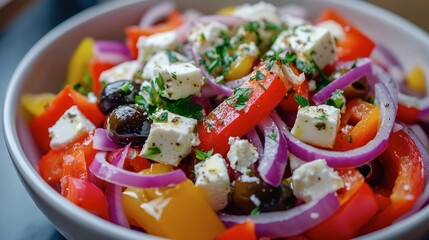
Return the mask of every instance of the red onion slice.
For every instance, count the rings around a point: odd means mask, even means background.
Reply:
[[[400,63],[399,61],[389,49],[385,46],[383,44],[377,43],[375,48],[374,49],[371,54],[371,58],[378,62],[382,64],[386,67],[388,72],[397,83],[399,83],[403,81],[405,77],[404,76],[403,68]]]
[[[316,148],[301,141],[294,137],[290,132],[287,127],[282,127],[281,129],[286,136],[290,152],[299,158],[305,161],[312,161],[318,159],[325,159],[330,167],[337,168],[348,168],[360,166],[374,159],[386,149],[388,144],[389,138],[394,126],[396,113],[396,106],[393,102],[387,89],[384,84],[378,82],[375,86],[375,96],[380,108],[380,118],[382,121],[376,136],[364,146],[348,151],[333,151]]]
[[[182,170],[178,169],[167,173],[150,175],[145,175],[133,172],[128,171],[117,167],[111,164],[106,161],[106,152],[100,152],[95,155],[95,157],[90,167],[90,171],[97,177],[110,183],[115,184],[126,187],[147,188],[162,187],[166,187],[177,184],[187,179],[185,174]]]
[[[106,187],[106,196],[108,203],[109,209],[109,213],[110,221],[119,225],[126,227],[130,227],[128,220],[124,212],[123,206],[122,195],[122,188],[121,186],[109,183]],[[129,144],[123,148],[118,152],[116,154],[111,163],[112,165],[122,169],[124,165],[130,144]]]
[[[280,131],[279,127],[273,119],[273,114],[278,115],[274,112],[269,116],[265,117],[257,126],[259,130],[263,133],[264,137],[264,152],[262,156],[259,161],[259,164],[257,169],[262,179],[269,184],[276,187],[280,185],[282,179],[285,171],[288,159],[287,141],[284,136]]]
[[[94,46],[94,54],[95,58],[103,62],[107,62],[117,64],[115,63],[119,63],[130,60],[132,59],[131,54],[125,43],[115,41],[105,40],[96,40]]]
[[[260,138],[258,134],[258,133],[255,128],[252,128],[246,135],[247,138],[252,145],[255,146],[259,156],[259,158],[260,160],[262,155],[263,157],[264,152],[264,148]]]
[[[221,219],[228,227],[250,220],[254,222],[256,234],[261,237],[270,237],[274,238],[279,237],[288,237],[300,234],[322,222],[334,213],[339,207],[339,203],[335,193],[330,193],[318,200],[309,202],[286,211],[282,211],[265,213],[260,213],[259,215],[241,216],[221,214]]]
[[[347,86],[359,80],[359,79],[372,73],[372,62],[366,59],[365,59],[358,62],[356,67],[352,69],[345,74],[339,78],[333,81],[315,94],[312,96],[312,101],[317,104],[321,104],[325,102],[337,89],[343,89]]]
[[[147,10],[146,11],[142,17],[139,24],[140,27],[148,27],[153,25],[163,19],[167,17],[171,12],[175,10],[176,7],[173,1],[165,1],[154,5]]]
[[[94,133],[93,148],[97,150],[106,151],[113,151],[118,149],[122,147],[121,146],[112,141],[108,136],[108,134],[106,130],[102,128],[97,128]]]

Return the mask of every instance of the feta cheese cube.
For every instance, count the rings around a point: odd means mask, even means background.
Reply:
[[[160,66],[164,65],[171,64],[171,62],[168,54],[167,51],[159,51],[151,57],[149,59],[145,65],[143,71],[142,78],[146,80],[149,80],[155,77],[156,77],[156,72],[160,70]],[[177,58],[178,62],[186,62],[187,58],[181,54],[177,52],[170,50],[169,55],[170,53],[173,57]]]
[[[156,52],[162,50],[172,50],[176,48],[179,42],[179,40],[176,31],[170,31],[166,32],[157,33],[149,36],[141,36],[138,40],[137,44],[138,52],[138,61],[143,64]]]
[[[155,69],[158,78],[160,77],[159,81],[161,81],[163,85],[163,89],[158,89],[162,91],[161,95],[169,99],[175,100],[185,98],[191,95],[195,95],[200,93],[201,87],[204,83],[201,78],[201,70],[197,67],[191,63],[185,63],[177,62],[172,64],[163,65]],[[156,86],[159,87],[158,83]]]
[[[277,12],[277,8],[273,5],[269,3],[263,2],[258,2],[258,3],[251,5],[253,4],[246,4],[239,6],[234,10],[233,15],[235,15],[243,18],[244,19],[252,21],[264,21],[264,20],[274,24],[278,25],[282,24],[279,16]]]
[[[291,171],[294,172],[297,168],[306,163],[308,162],[304,161],[301,159],[297,157],[291,153],[289,152],[288,156],[289,158],[289,163]]]
[[[99,81],[108,84],[116,81],[125,80],[132,80],[135,74],[140,70],[141,70],[141,66],[140,62],[136,61],[127,61],[117,65],[112,68],[102,72],[99,78]]]
[[[94,124],[83,115],[79,110],[76,105],[74,105],[64,112],[64,113],[56,122],[53,126],[48,129],[51,139],[50,143],[50,147],[54,150],[60,150],[81,137],[95,128]]]
[[[217,45],[222,43],[224,41],[220,37],[222,32],[228,32],[228,27],[224,24],[214,21],[205,24],[199,23],[194,26],[190,31],[188,38],[188,42],[192,43],[193,46],[198,53],[202,55],[214,48]]]
[[[311,106],[300,108],[298,111],[297,118],[291,132],[294,136],[302,141],[315,146],[327,148],[332,148],[335,142],[336,135],[339,128],[340,120],[340,110],[332,106],[326,105],[321,105],[317,106]]]
[[[343,39],[345,37],[345,33],[342,26],[338,23],[332,20],[325,20],[327,21],[323,21],[317,24],[318,27],[320,27],[328,29],[331,35],[335,38],[339,40]]]
[[[229,158],[231,168],[240,172],[245,173],[250,166],[257,161],[258,157],[258,153],[255,148],[248,140],[244,139],[240,139],[237,137],[230,137],[229,140],[230,148],[227,154],[228,160]]]
[[[228,173],[227,166],[225,161],[220,154],[214,154],[214,155],[199,163],[194,166],[196,176],[196,180],[195,185],[200,186],[205,190],[209,202],[214,211],[219,211],[226,207],[228,200],[228,193],[230,189],[230,181]]]
[[[310,62],[312,58],[316,64],[322,69],[327,65],[331,64],[335,61],[336,57],[336,50],[334,41],[329,31],[325,28],[308,25],[303,25],[305,26],[300,26],[295,29],[289,38],[289,42],[290,46],[297,54],[297,55],[302,61]]]
[[[290,50],[289,42],[289,38],[291,34],[291,32],[289,31],[282,31],[277,37],[272,45],[270,49],[272,51],[270,52],[277,53],[282,52]]]
[[[149,159],[162,163],[177,166],[183,158],[187,156],[191,151],[192,146],[198,145],[199,141],[196,132],[197,120],[181,116],[164,110],[160,110],[153,115],[153,124],[152,122],[148,138],[144,144],[140,155]]]
[[[293,191],[294,195],[298,198],[308,202],[319,199],[331,192],[334,192],[344,187],[344,183],[342,179],[335,170],[326,165],[326,160],[322,159],[318,159],[304,164],[297,168],[293,173],[291,179],[291,184]]]

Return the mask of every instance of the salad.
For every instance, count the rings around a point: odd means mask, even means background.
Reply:
[[[427,204],[429,198],[428,179],[429,168],[428,139],[426,133],[428,108],[422,107],[420,99],[426,96],[425,76],[422,67],[416,66],[409,72],[405,72],[393,54],[381,44],[374,41],[339,12],[330,8],[323,9],[316,20],[306,19],[306,10],[295,6],[276,7],[264,2],[227,7],[212,15],[205,15],[195,10],[179,11],[171,1],[152,6],[135,26],[126,26],[124,42],[87,37],[80,42],[70,59],[64,88],[58,93],[24,94],[21,102],[32,116],[29,125],[33,138],[43,153],[37,167],[42,178],[68,200],[101,218],[124,227],[171,239],[253,239],[266,238],[307,239],[348,239],[370,233],[389,226],[417,212]]]

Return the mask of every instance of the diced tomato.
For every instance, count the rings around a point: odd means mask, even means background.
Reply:
[[[118,64],[114,63],[108,62],[103,62],[99,60],[92,58],[89,64],[89,68],[92,81],[92,88],[93,92],[97,95],[101,90],[101,85],[99,79],[102,72],[108,70]]]
[[[143,28],[138,26],[131,26],[126,28],[126,32],[127,38],[126,42],[132,54],[133,58],[137,58],[138,53],[137,44],[138,40],[140,36],[148,36],[157,33],[164,32],[172,30],[176,28],[184,23],[184,19],[178,11],[174,11],[167,17],[166,21],[157,25]]]
[[[344,204],[331,216],[326,220],[320,224],[306,232],[306,236],[310,237],[310,239],[338,239],[336,240],[345,239],[351,239],[361,227],[367,223],[377,212],[378,208],[373,192],[367,183],[363,183],[348,201]]]
[[[228,140],[230,136],[240,137],[244,135],[266,116],[276,107],[287,91],[285,84],[285,80],[283,75],[279,75],[273,71],[267,71],[264,64],[259,70],[266,78],[258,81],[247,81],[240,87],[246,89],[250,89],[249,98],[245,103],[246,106],[243,109],[239,110],[234,107],[235,102],[231,104],[225,101],[219,105],[201,121],[198,127],[198,134],[200,141],[200,145],[196,148],[206,151],[213,149],[215,153],[225,154],[229,148]]]
[[[337,171],[339,175],[342,179],[344,183],[345,187],[337,191],[338,198],[340,202],[340,205],[342,205],[348,201],[360,188],[365,181],[364,177],[360,173],[358,170],[354,169],[339,169],[335,170]]]
[[[65,196],[67,195],[69,183],[68,184],[69,177],[77,178],[83,180],[88,180],[88,171],[86,165],[85,157],[83,151],[79,149],[76,149],[70,153],[63,156],[62,172],[62,176],[60,181],[61,183],[61,193],[64,197]]]
[[[410,210],[422,192],[423,188],[423,180],[424,176],[423,169],[423,161],[419,151],[414,141],[403,131],[399,131],[392,134],[388,148],[376,161],[380,161],[382,168],[380,172],[374,172],[373,175],[379,176],[378,181],[372,184],[375,192],[386,197],[390,198],[390,204],[367,223],[360,233],[363,234],[369,233],[390,225],[403,214]]]
[[[72,177],[68,177],[67,184],[68,182],[68,190],[66,194],[66,198],[78,206],[94,214],[107,220],[109,219],[108,212],[108,205],[107,200],[103,192],[94,184],[88,181],[77,178]]]
[[[256,236],[254,222],[252,221],[248,221],[243,223],[235,225],[215,238],[215,240],[235,240],[239,239],[252,240],[256,240],[257,238]]]
[[[47,107],[44,113],[32,119],[29,124],[32,135],[36,143],[45,154],[50,148],[50,139],[48,129],[56,123],[56,122],[62,115],[67,109],[76,104],[78,108],[94,125],[98,126],[104,121],[105,117],[98,107],[96,103],[90,102],[87,98],[76,91],[70,86],[66,86],[50,103]]]
[[[75,177],[79,177],[80,173],[84,174],[89,167],[97,151],[92,148],[93,136],[93,131],[86,136],[82,138],[75,143],[68,146],[64,149],[56,151],[50,150],[47,154],[43,155],[41,159],[38,164],[38,169],[40,174],[45,181],[51,185],[58,184],[63,176],[68,175]],[[65,164],[64,162],[65,157],[68,160]]]
[[[290,82],[289,81],[288,86],[289,84],[287,93],[284,98],[280,101],[279,106],[281,109],[287,112],[296,111],[298,110],[299,105],[296,101],[294,97],[295,93],[296,94],[303,96],[305,99],[309,100],[308,80],[306,79],[299,85],[294,85]]]
[[[352,24],[336,11],[330,8],[326,8],[322,13],[316,22],[320,22],[328,20],[332,20],[336,22],[342,26],[345,33],[345,37],[337,41],[339,60],[355,60],[356,58],[360,58],[369,57],[371,53],[375,46],[374,42],[363,33],[356,27]]]
[[[400,103],[398,103],[397,118],[400,121],[406,124],[411,124],[415,123],[420,112],[420,110],[414,107],[410,107]]]

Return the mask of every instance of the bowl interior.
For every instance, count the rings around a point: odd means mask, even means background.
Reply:
[[[142,236],[136,232],[116,226],[89,214],[70,203],[49,187],[37,173],[37,162],[41,156],[32,139],[24,118],[24,113],[19,104],[21,93],[57,92],[62,88],[68,61],[74,49],[83,37],[91,36],[96,39],[114,39],[121,40],[125,38],[124,27],[138,22],[147,7],[157,1],[113,1],[88,10],[65,22],[52,31],[35,45],[22,61],[15,72],[7,91],[4,108],[4,121],[5,135],[10,154],[19,173],[24,183],[37,204],[54,223],[65,236],[72,238],[88,237],[90,234],[108,239],[117,238],[123,238],[134,239]],[[278,5],[291,3],[303,6],[308,10],[309,19],[314,19],[326,5],[337,9],[364,32],[377,42],[382,43],[394,52],[407,72],[416,64],[420,64],[429,75],[429,38],[427,34],[408,22],[384,10],[360,1],[304,0],[268,1]],[[382,237],[391,238],[400,238],[413,230],[418,231],[429,217],[429,207],[405,220],[386,229],[370,235],[374,239]],[[177,4],[182,9],[194,8],[207,13],[213,13],[218,9],[222,7],[244,3],[239,0],[221,0],[212,5],[202,1],[177,0]],[[73,223],[76,227],[71,227],[64,223]],[[258,2],[253,0],[248,2]]]

